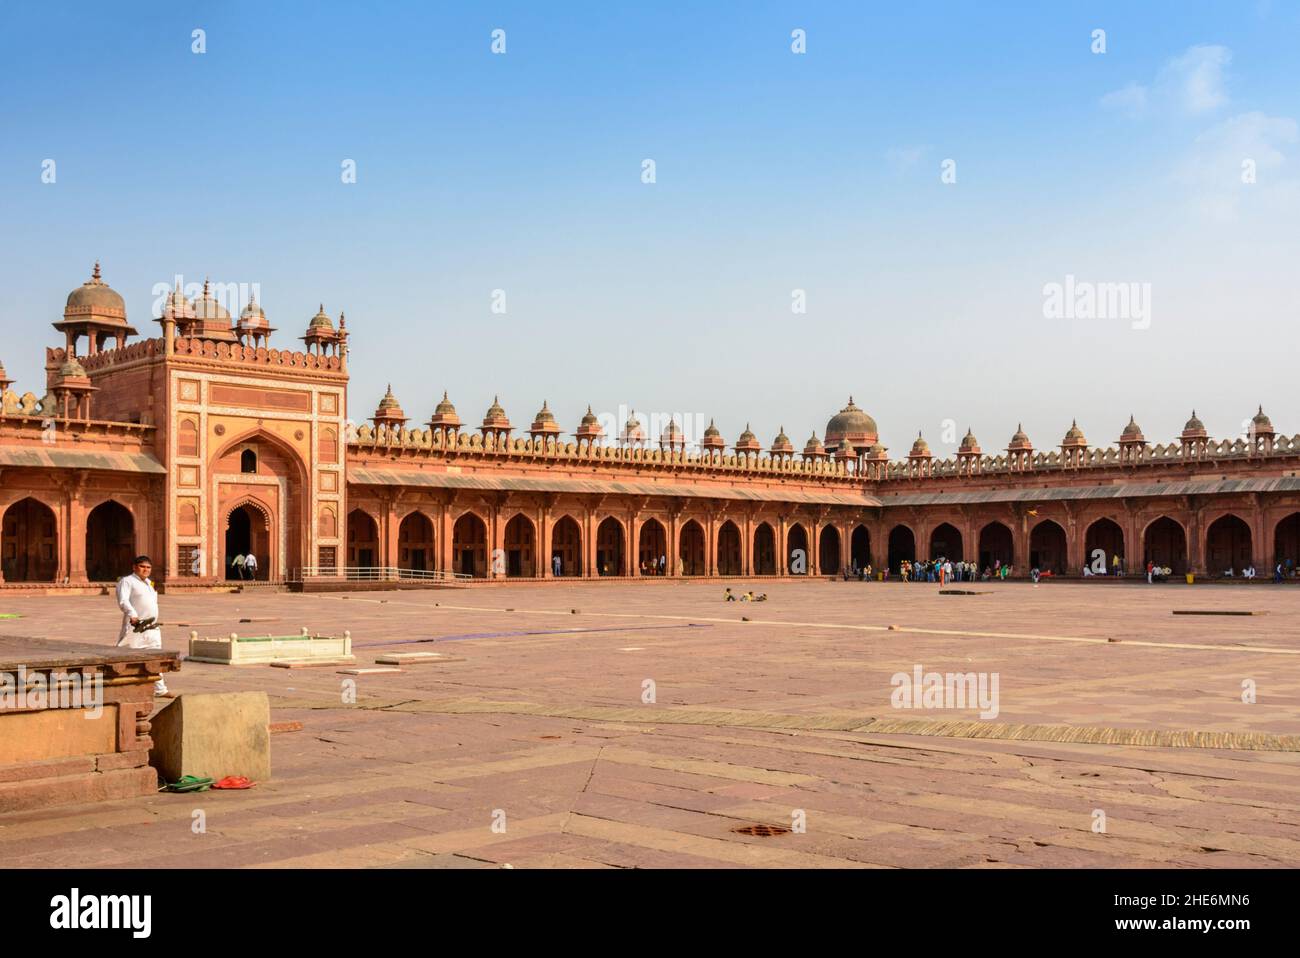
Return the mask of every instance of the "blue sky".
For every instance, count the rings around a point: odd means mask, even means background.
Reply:
[[[73,4],[5,10],[0,42],[0,357],[19,388],[40,391],[42,345],[58,342],[49,325],[97,257],[137,327],[152,335],[153,287],[173,279],[255,284],[282,347],[300,334],[321,301],[352,330],[352,415],[368,416],[389,380],[411,418],[424,421],[446,388],[465,419],[478,419],[497,392],[516,425],[526,427],[544,398],[569,430],[588,405],[611,416],[621,407],[715,419],[730,442],[748,421],[766,444],[781,425],[800,444],[852,395],[876,418],[892,455],[903,455],[919,429],[942,454],[971,426],[986,450],[1003,446],[1020,421],[1040,448],[1056,445],[1075,416],[1094,443],[1112,442],[1132,411],[1152,439],[1172,438],[1194,406],[1215,436],[1233,435],[1261,401],[1284,432],[1300,431],[1294,384],[1300,92],[1300,3],[1078,3],[981,5],[962,3],[373,4]],[[1045,284],[1080,282],[1150,284],[1149,320],[1045,316]],[[793,29],[806,30],[807,53],[791,52]],[[341,183],[341,162],[356,161],[357,183]],[[506,30],[506,54],[490,52],[495,28]],[[805,290],[807,313],[792,313],[792,290]],[[941,182],[941,163],[956,161],[956,183]],[[656,183],[641,182],[644,159],[656,162]],[[1106,30],[1106,52],[1092,53],[1094,29]],[[56,182],[41,182],[44,160],[56,161]],[[206,31],[206,53],[190,50],[197,28]],[[496,289],[505,290],[506,314],[491,312]],[[1242,183],[1242,161],[1255,163],[1256,182]]]

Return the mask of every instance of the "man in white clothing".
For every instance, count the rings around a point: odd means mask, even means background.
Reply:
[[[116,592],[118,604],[123,613],[123,620],[117,645],[140,649],[162,649],[161,629],[156,625],[141,632],[134,630],[139,623],[157,619],[159,614],[157,592],[149,576],[152,570],[151,560],[147,555],[136,556],[133,562],[133,573],[119,580]],[[161,674],[155,686],[155,696],[171,697]]]
[[[254,553],[250,551],[245,558],[244,567],[248,579],[252,580],[256,579],[256,575],[258,566],[258,562]]]

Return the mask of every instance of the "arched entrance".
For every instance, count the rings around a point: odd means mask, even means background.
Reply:
[[[787,572],[791,575],[806,575],[809,571],[809,561],[810,557],[807,533],[801,524],[793,524],[787,534]]]
[[[687,521],[683,526],[680,533],[680,561],[679,574],[685,576],[697,576],[707,574],[705,557],[706,539],[702,528],[699,523],[692,519]]]
[[[271,535],[269,515],[260,504],[245,502],[229,510],[226,518],[223,561],[224,577],[228,580],[267,580],[271,574]],[[257,560],[255,573],[249,575],[246,566],[236,565],[235,560],[240,556],[246,557],[251,554],[255,555]]]
[[[1010,565],[1014,567],[1014,549],[1012,531],[1003,523],[994,521],[988,524],[982,529],[979,538],[979,560],[981,571],[985,568],[992,569],[998,564],[1005,566]]]
[[[531,521],[522,514],[516,514],[507,524],[504,531],[505,541],[505,573],[507,577],[535,577],[535,562],[534,527]]]
[[[409,513],[400,523],[398,538],[398,561],[399,569],[421,572],[433,571],[435,553],[434,542],[434,527],[431,519],[420,511]]]
[[[638,574],[643,575],[667,575],[667,536],[663,525],[657,519],[649,519],[641,526],[638,547]]]
[[[308,556],[306,552],[313,528],[321,518],[310,510],[306,467],[299,454],[281,438],[267,431],[259,429],[231,439],[210,463],[207,472],[217,477],[217,499],[212,512],[215,541],[222,546],[235,508],[249,506],[251,547],[257,559],[257,579],[274,579],[282,577],[286,571],[316,564],[329,565],[319,554]],[[222,576],[230,576],[230,561],[238,552],[223,555]],[[242,539],[242,518],[234,517],[236,537]],[[379,562],[377,550],[372,564]]]
[[[833,526],[825,526],[821,532],[818,555],[819,561],[819,574],[824,575],[839,575],[841,565],[841,539],[839,531]]]
[[[6,582],[54,582],[58,569],[57,525],[54,512],[38,500],[28,497],[13,504],[5,511],[0,529],[0,566]]]
[[[1250,528],[1244,520],[1233,514],[1225,514],[1214,521],[1207,529],[1205,554],[1207,566],[1206,575],[1221,576],[1230,570],[1234,576],[1240,575],[1245,568],[1252,564],[1252,537]]]
[[[378,527],[376,522],[364,509],[356,508],[349,513],[347,519],[347,566],[355,568],[373,568],[379,565],[378,558]]]
[[[853,567],[857,569],[863,569],[871,563],[870,535],[865,526],[859,525],[852,532],[850,540],[850,554]]]
[[[1289,574],[1300,562],[1300,511],[1287,516],[1276,524],[1274,538],[1274,562],[1282,564],[1284,573]],[[1270,574],[1275,570],[1269,570]]]
[[[1085,535],[1085,547],[1083,561],[1092,568],[1094,573],[1110,575],[1118,570],[1114,558],[1119,557],[1121,569],[1125,558],[1123,531],[1119,524],[1108,518],[1100,518],[1088,526]]]
[[[86,518],[86,569],[88,578],[94,582],[110,582],[130,573],[135,552],[134,518],[127,508],[113,500],[108,500],[95,507]]]
[[[1144,568],[1147,561],[1152,561],[1157,566],[1170,568],[1173,576],[1183,575],[1187,570],[1187,552],[1185,531],[1179,523],[1165,515],[1148,524],[1143,536],[1144,550]]]
[[[482,519],[475,514],[467,512],[459,517],[453,527],[453,563],[455,572],[479,578],[487,578],[487,538],[486,525]]]
[[[604,519],[597,528],[596,547],[597,573],[602,576],[621,576],[630,574],[625,566],[624,543],[624,531],[621,523],[612,516]]]
[[[887,559],[889,569],[893,572],[898,572],[903,562],[914,562],[916,558],[915,551],[915,537],[911,529],[904,525],[899,525],[890,530],[888,541],[888,548]]]
[[[1042,572],[1050,572],[1054,575],[1063,575],[1067,573],[1068,560],[1067,537],[1064,529],[1055,521],[1047,519],[1040,522],[1031,530],[1029,546],[1030,552],[1029,564],[1031,568],[1037,568]]]
[[[721,527],[718,534],[717,571],[719,575],[728,576],[738,576],[742,574],[742,543],[740,531],[733,521],[728,520]]]
[[[761,522],[755,531],[753,562],[754,573],[758,575],[773,575],[777,574],[775,531],[768,522]]]
[[[942,558],[954,562],[963,561],[963,543],[960,531],[950,523],[943,522],[933,530],[930,537],[930,550],[929,555],[931,559],[938,559]]]
[[[574,519],[566,515],[558,520],[552,530],[551,543],[551,570],[554,575],[556,556],[560,560],[559,575],[563,577],[581,576],[582,572],[581,530]]]

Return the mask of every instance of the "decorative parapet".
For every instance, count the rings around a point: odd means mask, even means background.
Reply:
[[[236,342],[216,341],[198,338],[177,337],[174,342],[174,356],[190,357],[285,368],[343,372],[343,358],[338,355],[321,355],[301,351],[272,349],[264,346],[246,346]],[[116,365],[165,354],[165,344],[162,337],[132,342],[121,348],[104,350],[89,356],[78,358],[87,372],[92,374]],[[64,350],[60,348],[51,351],[52,361],[62,361]]]

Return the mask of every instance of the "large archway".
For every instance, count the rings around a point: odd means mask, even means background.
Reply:
[[[552,574],[556,574],[556,559],[559,558],[558,575],[562,577],[573,577],[582,575],[582,541],[581,530],[577,522],[571,517],[566,515],[560,518],[552,528],[550,567]]]
[[[399,569],[420,572],[433,571],[436,557],[433,522],[424,513],[417,511],[407,515],[399,525],[398,544],[398,561]]]
[[[54,512],[42,502],[28,496],[9,506],[0,525],[0,565],[6,582],[53,582],[58,572],[57,522]]]
[[[622,576],[630,574],[625,565],[624,532],[622,524],[611,516],[605,518],[598,527],[596,541],[596,553],[597,573],[602,576]]]
[[[904,525],[898,525],[891,529],[888,539],[888,567],[894,572],[898,572],[903,562],[912,562],[916,561],[915,546],[915,537],[912,530]]]
[[[1274,533],[1274,563],[1281,563],[1284,573],[1289,574],[1300,564],[1300,512],[1295,512],[1277,522]]]
[[[1174,576],[1183,575],[1187,570],[1187,548],[1185,531],[1181,525],[1170,517],[1162,516],[1149,524],[1144,532],[1143,540],[1144,550],[1144,568],[1147,561],[1151,561],[1158,567],[1169,568]]]
[[[684,524],[679,534],[680,542],[679,556],[680,560],[679,574],[685,576],[698,576],[706,574],[706,539],[703,529],[693,518]]]
[[[1014,566],[1014,542],[1011,530],[1004,523],[993,521],[984,526],[979,535],[979,561],[981,569],[992,569],[999,565],[1004,566]]]
[[[655,519],[649,519],[641,526],[638,545],[638,572],[642,575],[667,575],[667,535],[663,524]]]
[[[1250,526],[1237,515],[1229,513],[1218,518],[1207,528],[1205,549],[1206,573],[1211,576],[1221,576],[1228,572],[1236,576],[1252,564],[1253,543]]]
[[[487,562],[487,530],[485,521],[471,511],[461,515],[453,525],[452,559],[455,572],[477,578],[486,578],[488,569]]]
[[[839,531],[833,526],[828,525],[821,530],[818,555],[819,574],[833,576],[839,574],[841,569],[841,537]]]
[[[129,573],[136,552],[135,541],[134,519],[128,508],[113,500],[108,500],[95,507],[88,516],[86,522],[86,569],[88,578],[94,582],[111,582]]]
[[[1084,563],[1091,567],[1094,574],[1111,574],[1120,571],[1125,560],[1124,537],[1122,528],[1113,519],[1101,518],[1089,525],[1085,533]],[[1117,565],[1116,558],[1120,559]]]
[[[1029,548],[1029,564],[1031,568],[1038,568],[1041,572],[1062,575],[1068,572],[1068,552],[1066,531],[1052,519],[1044,519],[1032,528],[1030,535]]]
[[[954,562],[963,561],[963,541],[961,533],[955,526],[947,522],[943,522],[931,532],[929,558],[934,559],[944,559]]]
[[[742,574],[742,540],[740,531],[733,521],[728,520],[719,528],[717,551],[717,574],[724,576],[738,576]]]
[[[803,526],[797,523],[791,526],[787,534],[787,572],[791,575],[808,575],[810,564],[810,556],[807,533]]]
[[[207,471],[218,478],[217,503],[215,510],[217,542],[222,542],[232,509],[251,503],[252,547],[257,558],[257,579],[281,578],[287,571],[319,562],[320,556],[307,557],[305,551],[311,536],[311,527],[319,518],[311,514],[308,499],[307,469],[299,453],[281,438],[263,429],[256,429],[231,439],[214,458]],[[229,574],[233,553],[224,557],[223,574]],[[371,565],[382,561],[376,548]],[[266,540],[262,541],[258,525],[267,530]]]
[[[761,522],[755,531],[754,539],[753,568],[756,575],[775,575],[777,571],[775,530],[768,522]]]
[[[272,546],[273,539],[269,512],[264,505],[248,500],[233,507],[226,515],[224,534],[224,552],[223,561],[224,577],[228,580],[266,580],[271,576]],[[255,571],[250,574],[246,563],[249,554],[256,556]],[[241,556],[245,563],[236,562]]]
[[[859,525],[854,528],[850,538],[850,557],[853,568],[861,570],[866,568],[871,562],[870,534],[864,525]]]
[[[508,521],[504,531],[505,573],[506,577],[534,577],[536,573],[535,564],[535,532],[533,523],[520,512]]]

